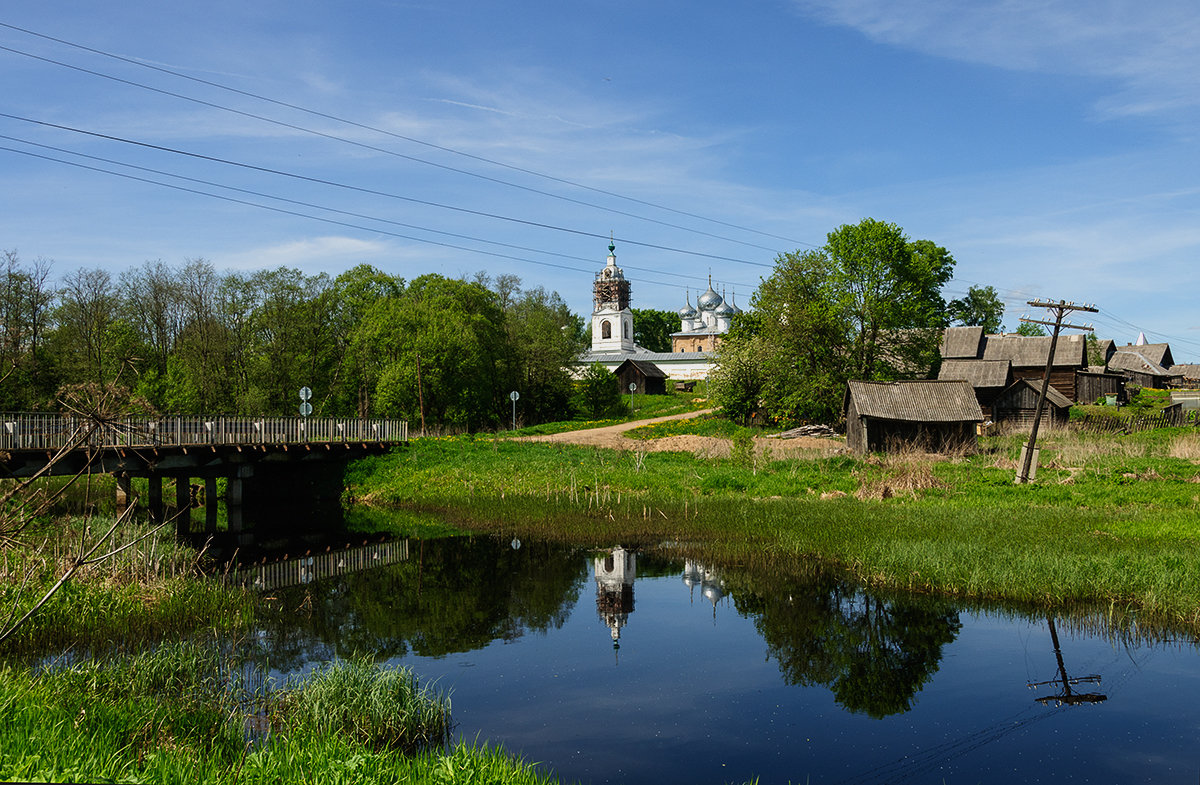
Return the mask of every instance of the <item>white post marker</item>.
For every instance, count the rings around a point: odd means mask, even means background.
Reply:
[[[509,396],[512,403],[512,430],[516,431],[515,418],[515,409],[516,403],[520,396],[518,391],[512,391]]]

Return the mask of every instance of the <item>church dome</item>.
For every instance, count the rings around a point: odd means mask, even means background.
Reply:
[[[737,297],[735,292],[728,302],[733,314],[738,314],[743,313],[743,310],[733,302],[733,298]]]
[[[732,316],[735,312],[727,300],[722,299],[720,303],[714,308],[714,313],[718,316]]]
[[[709,311],[714,310],[717,306],[723,302],[722,298],[713,289],[710,280],[708,289],[698,297],[698,308],[702,311]]]
[[[685,306],[679,309],[677,313],[680,318],[685,319],[690,319],[694,318],[699,314],[696,310],[690,303],[690,294],[685,305]]]

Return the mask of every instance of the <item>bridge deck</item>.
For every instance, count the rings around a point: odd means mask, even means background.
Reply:
[[[126,448],[208,445],[237,445],[351,443],[398,443],[407,441],[407,422],[402,420],[365,418],[242,417],[200,417],[196,416],[126,417],[97,426],[91,420],[65,415],[34,413],[0,413],[0,450],[38,450],[55,451],[68,447]]]

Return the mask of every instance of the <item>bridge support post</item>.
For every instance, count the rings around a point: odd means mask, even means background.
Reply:
[[[237,466],[233,475],[227,478],[226,495],[225,494],[228,525],[229,531],[233,533],[240,533],[243,529],[244,521],[243,511],[245,484],[246,479],[253,476],[253,466],[247,465]]]
[[[176,520],[176,529],[179,534],[187,534],[190,530],[190,514],[191,502],[189,482],[189,478],[185,476],[179,476],[175,478],[177,519]]]
[[[150,520],[152,524],[160,524],[164,519],[164,514],[162,496],[162,475],[153,475],[147,478],[148,486],[148,503]]]
[[[116,480],[116,511],[118,515],[123,514],[129,505],[135,503],[131,486],[131,478],[129,474],[124,472],[120,472],[115,474]]]
[[[215,533],[217,529],[219,500],[218,502],[217,479],[214,475],[204,478],[205,495],[204,500],[205,522],[205,529],[206,533]]]

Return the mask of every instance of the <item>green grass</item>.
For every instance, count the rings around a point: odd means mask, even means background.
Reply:
[[[698,387],[697,393],[672,393],[660,396],[654,395],[622,396],[625,415],[598,420],[579,419],[542,424],[511,431],[506,431],[496,434],[501,437],[515,437],[552,434],[612,425],[701,410],[710,407],[708,399],[701,394]]]
[[[1144,623],[1200,628],[1200,434],[1190,429],[1167,429],[1125,436],[1092,435],[1056,430],[1044,434],[1037,483],[1013,485],[1021,437],[990,437],[979,454],[968,456],[834,456],[765,461],[752,466],[736,459],[699,459],[685,453],[638,453],[492,440],[426,443],[354,465],[349,477],[358,498],[373,504],[441,514],[460,529],[512,532],[579,542],[693,542],[727,563],[770,565],[817,558],[871,585],[978,599],[1040,605],[1081,604],[1140,614]]]
[[[88,651],[110,647],[114,641],[133,647],[173,636],[178,637],[199,629],[238,629],[247,625],[253,613],[253,595],[199,577],[208,564],[202,553],[177,541],[170,525],[103,562],[82,568],[0,648],[4,654],[50,652],[68,647]],[[23,535],[27,547],[6,547],[0,550],[0,613],[17,618],[36,603],[63,574],[78,551],[80,541],[101,535],[112,522],[85,517],[40,524]],[[150,531],[148,524],[131,522],[118,527],[107,551],[137,541]]]
[[[303,683],[276,693],[246,684],[212,647],[178,643],[133,657],[86,662],[36,673],[9,665],[0,667],[0,781],[51,782],[150,782],[477,783],[550,783],[552,778],[494,748],[462,742],[445,751],[441,745],[449,731],[446,699],[418,688],[410,672],[356,661],[334,663]],[[272,734],[248,745],[245,726],[248,707],[269,718]]]

